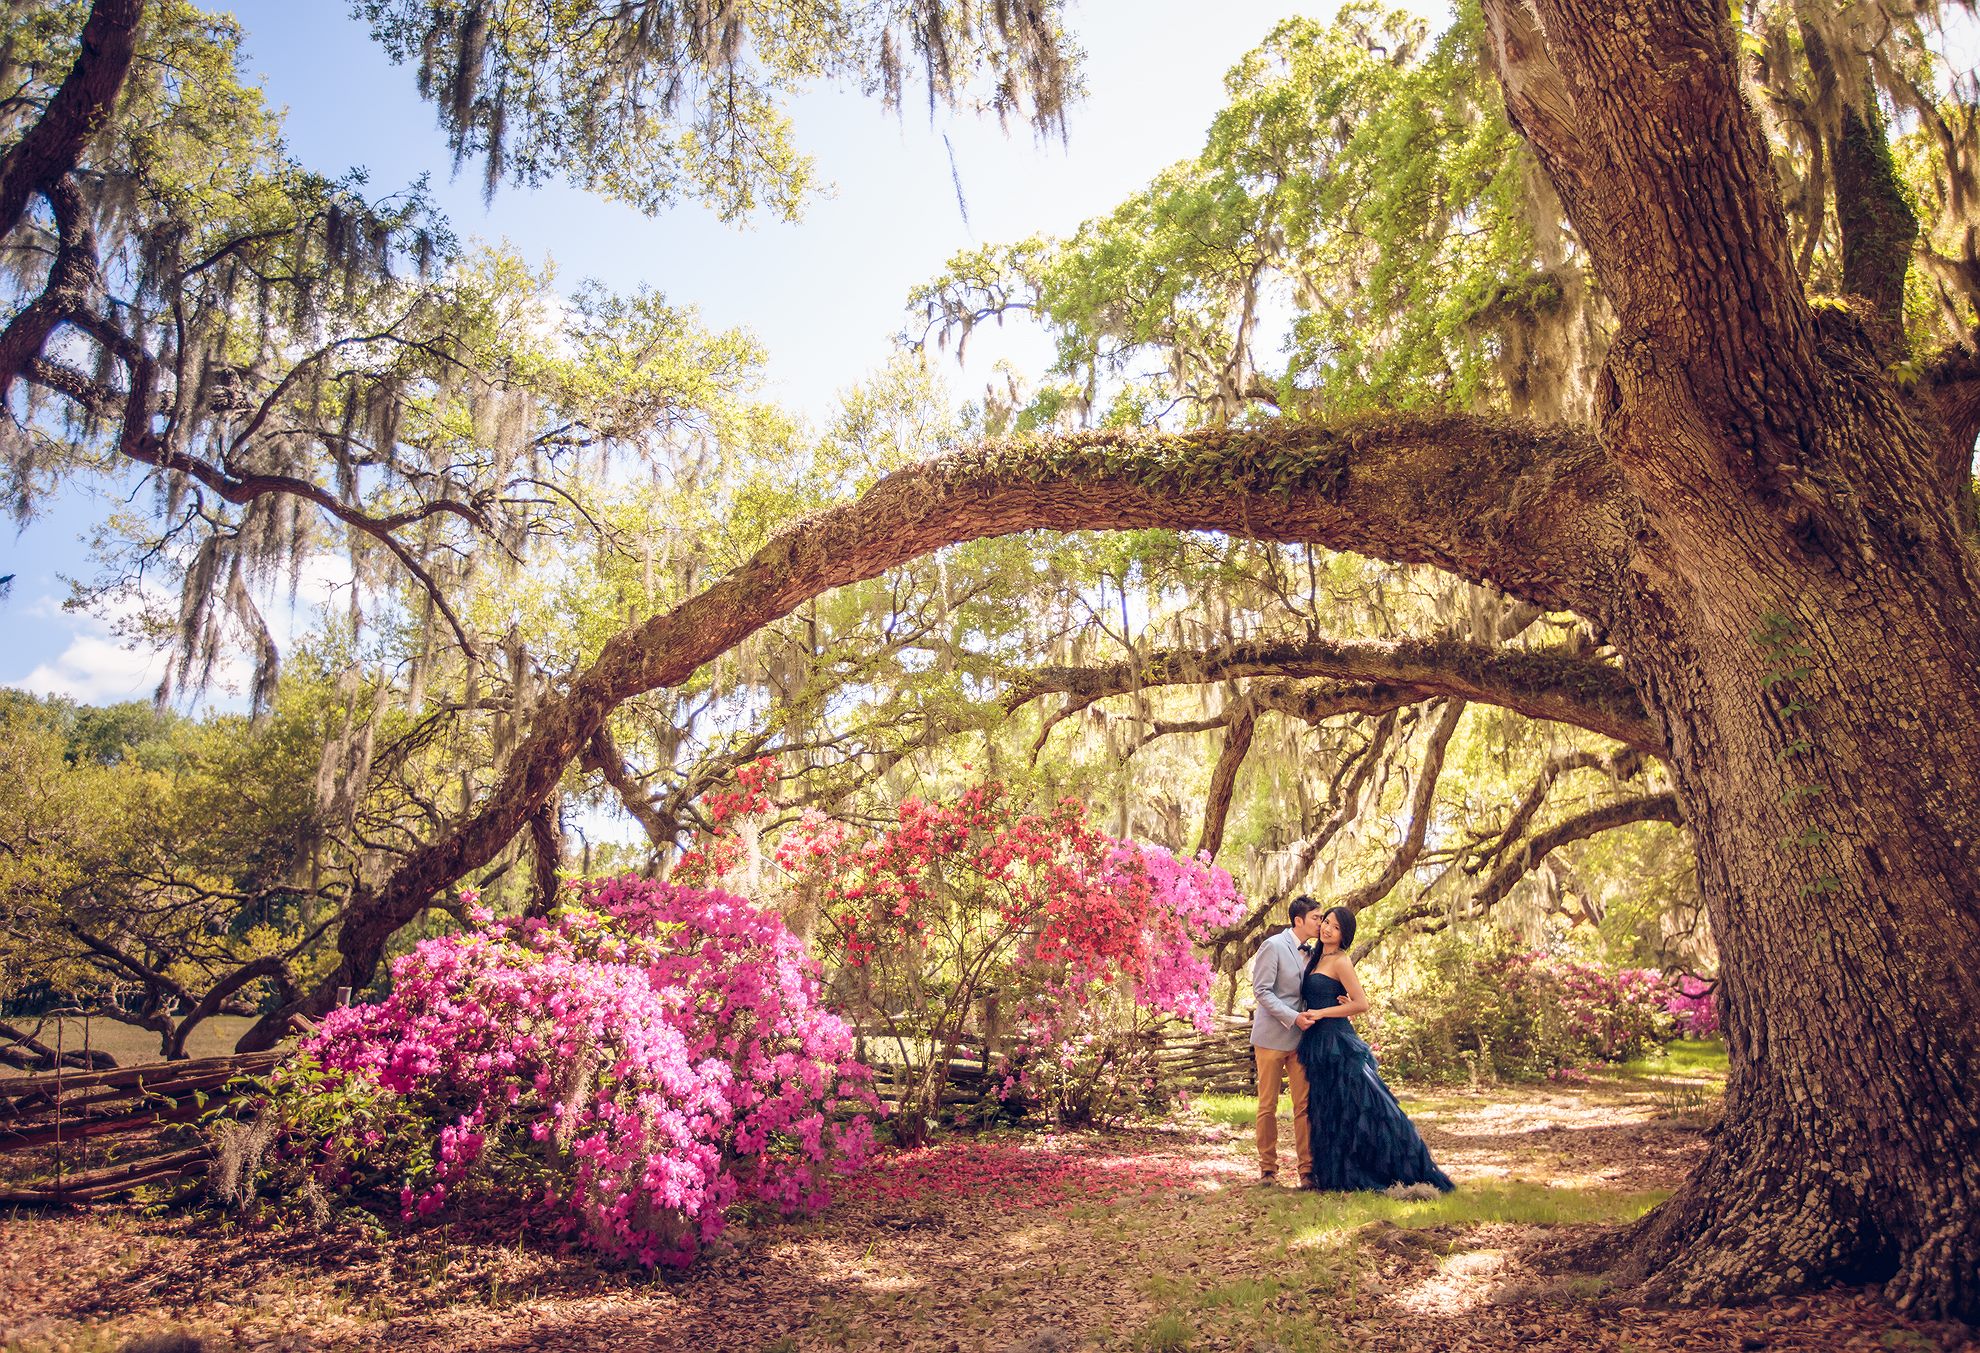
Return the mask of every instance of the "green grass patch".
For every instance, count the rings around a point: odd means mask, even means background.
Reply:
[[[1257,1103],[1255,1096],[1231,1094],[1210,1094],[1196,1097],[1191,1102],[1191,1112],[1211,1124],[1229,1129],[1250,1130],[1256,1121]],[[1447,1112],[1466,1102],[1462,1096],[1408,1094],[1398,1090],[1399,1102],[1406,1113],[1412,1115]],[[1291,1104],[1289,1095],[1281,1100],[1280,1111],[1282,1149],[1290,1140]]]
[[[1242,1279],[1203,1290],[1196,1299],[1196,1305],[1209,1310],[1247,1310],[1259,1308],[1288,1291],[1289,1284],[1282,1280],[1267,1277]]]
[[[1277,1225],[1283,1225],[1287,1233],[1311,1243],[1331,1232],[1346,1232],[1380,1220],[1406,1228],[1506,1223],[1544,1225],[1624,1222],[1636,1219],[1669,1196],[1667,1190],[1634,1191],[1554,1188],[1535,1182],[1510,1180],[1470,1185],[1432,1200],[1413,1201],[1394,1199],[1378,1193],[1330,1194],[1288,1192],[1265,1199]]]
[[[1250,1128],[1256,1120],[1257,1100],[1255,1096],[1231,1094],[1208,1094],[1195,1097],[1191,1102],[1191,1107],[1196,1114],[1214,1124],[1233,1129]],[[1290,1119],[1289,1099],[1282,1102],[1280,1117]]]
[[[1138,1353],[1186,1353],[1195,1337],[1195,1327],[1189,1320],[1173,1314],[1165,1314],[1155,1318],[1133,1336],[1129,1346]]]
[[[1721,1039],[1682,1040],[1667,1044],[1659,1055],[1620,1064],[1612,1069],[1612,1074],[1625,1078],[1650,1079],[1678,1076],[1699,1078],[1724,1077],[1728,1069],[1728,1053]]]

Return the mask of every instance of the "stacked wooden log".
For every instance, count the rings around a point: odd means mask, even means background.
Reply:
[[[1192,1030],[1171,1031],[1158,1045],[1155,1056],[1161,1079],[1170,1090],[1185,1090],[1192,1094],[1247,1094],[1255,1090],[1255,1067],[1250,1041],[1250,1021],[1241,1017],[1221,1017],[1211,1032],[1201,1035]]]
[[[264,1075],[288,1054],[282,1050],[245,1055],[159,1063],[91,1072],[64,1071],[33,1076],[0,1078],[0,1155],[46,1148],[51,1156],[52,1181],[0,1191],[0,1204],[56,1204],[97,1200],[149,1184],[187,1177],[204,1169],[205,1149],[142,1149],[136,1157],[100,1169],[64,1170],[66,1151],[109,1138],[134,1139],[169,1124],[192,1122],[240,1091],[244,1078]]]

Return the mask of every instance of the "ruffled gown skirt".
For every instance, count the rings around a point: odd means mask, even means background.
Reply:
[[[1307,1077],[1315,1188],[1325,1191],[1383,1190],[1393,1186],[1427,1183],[1445,1192],[1456,1186],[1434,1163],[1423,1140],[1377,1072],[1374,1055],[1343,1018],[1317,1021],[1303,1036],[1297,1052]],[[1339,984],[1316,974],[1307,981]],[[1309,1008],[1324,1004],[1308,995]],[[1331,1005],[1338,990],[1322,999]]]

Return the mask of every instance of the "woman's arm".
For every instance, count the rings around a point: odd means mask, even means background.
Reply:
[[[1337,1005],[1317,1011],[1320,1017],[1350,1018],[1371,1008],[1351,961],[1343,956],[1336,970],[1328,973],[1347,988]]]

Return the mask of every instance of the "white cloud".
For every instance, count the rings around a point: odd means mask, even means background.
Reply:
[[[125,647],[100,633],[76,632],[61,655],[36,667],[24,677],[7,683],[37,694],[66,696],[85,704],[101,704],[150,697],[166,671],[166,659],[163,654]],[[98,621],[85,620],[77,626],[78,631],[99,629]]]
[[[0,661],[10,656],[36,664],[26,675],[0,682],[41,695],[64,696],[89,705],[152,698],[170,666],[170,655],[116,636],[117,621],[130,618],[137,606],[135,598],[121,598],[95,614],[65,608],[53,595],[43,595],[22,609],[22,617],[36,622],[31,630],[23,626],[19,646],[11,653],[0,647]],[[198,703],[222,709],[239,705],[251,678],[251,665],[243,655],[228,654],[216,668],[209,693]],[[155,589],[150,589],[152,603],[174,604]]]
[[[14,662],[35,664],[23,677],[0,677],[0,685],[97,704],[151,698],[170,666],[171,656],[117,638],[117,620],[129,618],[138,603],[130,596],[109,602],[102,612],[93,614],[68,609],[60,596],[48,591],[18,605],[9,618],[17,622],[7,644],[0,644],[0,673]],[[322,554],[305,560],[291,608],[286,578],[258,591],[257,601],[283,656],[314,626],[320,611],[351,585],[350,561],[340,555]],[[196,701],[200,706],[224,709],[241,708],[252,677],[251,656],[237,648],[224,654],[207,691]],[[176,610],[177,599],[147,583],[150,603],[168,613]]]

